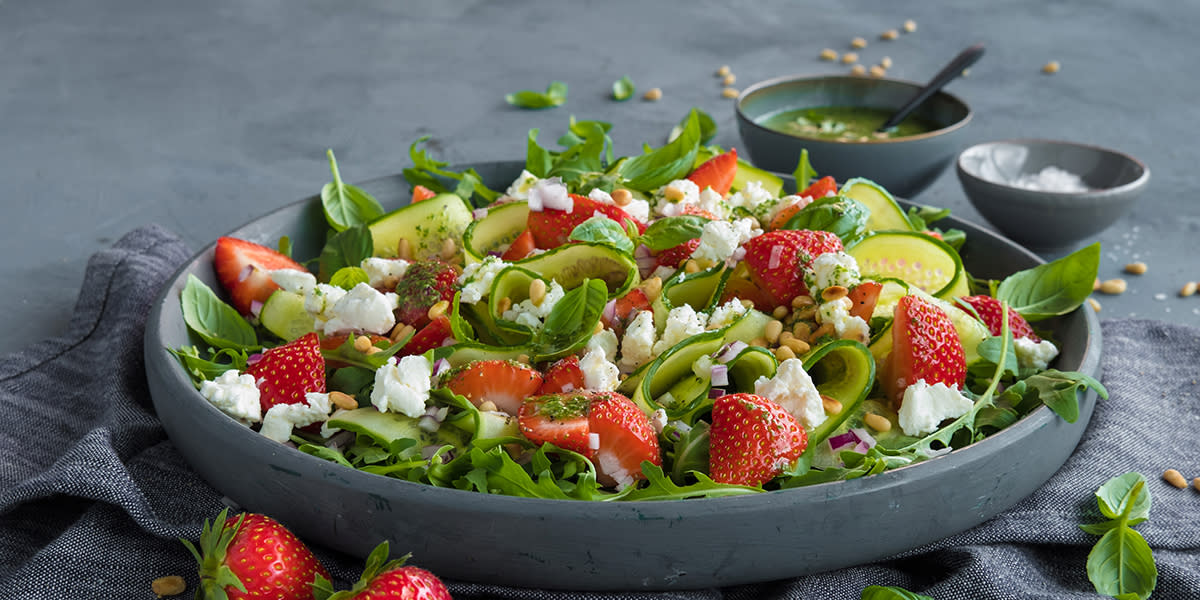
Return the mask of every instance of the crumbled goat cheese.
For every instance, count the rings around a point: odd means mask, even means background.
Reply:
[[[304,427],[327,419],[332,409],[328,394],[322,393],[310,392],[305,395],[305,401],[289,404],[277,404],[271,407],[264,416],[260,433],[265,437],[281,443],[288,441],[294,427]]]
[[[700,238],[700,243],[692,254],[693,258],[711,264],[715,264],[727,261],[734,257],[735,253],[744,243],[762,232],[755,227],[755,220],[748,218],[743,218],[731,222],[718,220],[705,223]]]
[[[390,258],[368,257],[363,260],[360,266],[368,274],[369,284],[373,287],[378,287],[388,282],[397,280],[403,277],[410,263],[404,259]]]
[[[788,358],[779,364],[775,376],[769,379],[761,375],[755,382],[755,394],[766,397],[780,405],[797,419],[805,429],[810,430],[824,422],[826,417],[821,396],[808,373],[804,370],[802,361],[797,358]]]
[[[678,307],[672,308],[668,315],[662,337],[653,345],[653,353],[657,355],[664,352],[678,343],[694,335],[705,332],[707,320],[707,315],[702,312],[695,311],[690,305],[685,304]]]
[[[613,330],[605,328],[590,338],[586,345],[586,350],[598,349],[602,351],[606,359],[614,362],[619,345],[618,338]]]
[[[905,388],[899,415],[899,424],[906,435],[913,436],[923,435],[935,431],[943,420],[960,417],[972,408],[973,402],[961,394],[958,389],[941,382],[930,385],[922,378]]]
[[[1056,346],[1047,339],[1040,342],[1034,342],[1031,338],[1023,337],[1014,340],[1014,347],[1017,357],[1019,366],[1023,368],[1029,368],[1046,369],[1051,361],[1055,359],[1059,352]]]
[[[632,371],[651,360],[654,356],[653,348],[657,339],[655,326],[652,311],[639,311],[626,329],[625,335],[621,342],[621,357],[618,365],[627,372]]]
[[[259,422],[262,418],[260,400],[260,394],[253,375],[240,373],[235,369],[229,369],[213,380],[206,380],[201,383],[200,394],[217,408],[231,417],[247,423]]]
[[[849,311],[853,306],[853,301],[848,297],[844,296],[835,300],[821,304],[818,309],[817,316],[817,321],[821,323],[829,323],[833,325],[836,335],[840,339],[853,339],[867,345],[870,340],[869,324],[861,317],[850,315]]]
[[[558,282],[552,280],[548,286],[546,293],[540,304],[535,305],[531,299],[524,300],[505,311],[502,316],[505,319],[519,323],[536,330],[541,328],[544,320],[566,293]]]
[[[526,170],[522,170],[522,172],[518,177],[506,190],[505,195],[516,200],[528,200],[530,191],[533,187],[541,179]]]
[[[843,252],[829,252],[815,257],[809,269],[805,274],[805,282],[815,298],[819,297],[821,290],[836,285],[849,289],[860,283],[861,276],[857,261],[851,256]]]
[[[591,349],[584,355],[579,364],[584,376],[584,388],[589,390],[614,391],[619,383],[620,372],[618,367],[607,359],[602,349]]]
[[[729,325],[736,321],[749,310],[740,300],[734,298],[721,305],[714,308],[707,324],[707,329],[719,329]]]
[[[539,212],[545,209],[556,209],[570,213],[573,209],[573,201],[570,197],[566,187],[558,177],[540,180],[533,185],[529,192],[527,201],[530,211]]]
[[[317,281],[314,275],[306,271],[302,271],[294,269],[279,269],[269,271],[270,278],[285,291],[305,295],[317,286]]]
[[[511,264],[498,257],[489,255],[480,262],[470,264],[465,266],[462,272],[456,280],[461,289],[460,304],[475,304],[487,296],[496,276]]]
[[[382,293],[366,283],[359,283],[335,303],[332,310],[333,316],[323,324],[323,331],[327,335],[343,331],[359,331],[378,334],[386,334],[396,325],[394,310],[399,306],[399,297],[393,293]]]
[[[397,359],[393,357],[375,372],[374,387],[371,394],[371,403],[382,412],[397,412],[413,418],[418,418],[424,413],[431,389],[432,363],[422,355],[412,355]]]

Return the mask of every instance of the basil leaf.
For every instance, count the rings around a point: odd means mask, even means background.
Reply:
[[[615,101],[625,101],[632,97],[635,91],[635,87],[631,79],[627,76],[623,76],[621,79],[613,83],[612,88],[612,96]]]
[[[569,236],[569,240],[588,242],[595,242],[607,245],[626,253],[632,254],[634,250],[634,244],[620,224],[608,217],[597,215],[588,219],[574,228]]]
[[[566,100],[568,88],[567,84],[559,81],[553,81],[549,85],[545,93],[541,93],[527,90],[509,94],[505,96],[507,102],[512,105],[527,109],[540,109],[561,106]]]
[[[322,250],[318,260],[318,277],[322,280],[328,280],[338,271],[346,267],[360,267],[363,260],[373,255],[373,239],[369,228],[364,225],[357,225],[337,233],[328,240]]]
[[[798,162],[797,166],[793,172],[793,176],[796,182],[797,192],[802,191],[808,187],[813,179],[817,178],[818,174],[812,167],[810,163],[807,149],[802,149],[800,158]]]
[[[234,308],[220,299],[210,288],[194,275],[190,274],[181,295],[182,312],[187,325],[206,342],[217,348],[252,349],[260,348],[255,330]]]
[[[619,174],[626,179],[626,186],[641,191],[652,191],[676,179],[686,176],[693,168],[701,137],[700,118],[698,109],[691,109],[681,135],[673,141],[658,149],[624,160],[619,167]]]
[[[470,323],[460,315],[460,298],[461,292],[456,291],[452,303],[450,316],[451,334],[458,343],[474,340],[475,338],[474,330]]]
[[[360,283],[369,283],[370,279],[368,274],[361,267],[353,266],[347,266],[337,270],[330,279],[330,284],[349,291]]]
[[[500,193],[486,187],[474,167],[458,173],[444,168],[448,163],[435,160],[424,150],[417,149],[419,145],[428,140],[430,136],[422,136],[410,145],[409,154],[414,166],[402,170],[403,177],[412,185],[421,185],[437,193],[452,192],[469,201],[476,207],[483,206],[499,198]],[[455,190],[450,190],[444,183],[445,180],[457,181]]]
[[[327,153],[333,178],[332,182],[324,185],[321,191],[321,200],[326,220],[335,231],[342,231],[352,226],[367,223],[382,215],[384,210],[377,200],[360,188],[343,182],[333,152],[330,148]]]
[[[1138,472],[1131,472],[1110,479],[1097,490],[1095,494],[1102,514],[1111,519],[1119,518],[1127,512],[1130,519],[1145,520],[1148,516],[1151,505],[1151,500],[1148,493],[1134,493],[1139,484],[1145,485],[1145,477]]]
[[[701,236],[704,225],[709,220],[696,215],[684,215],[680,216],[662,218],[650,224],[641,236],[641,242],[653,251],[660,251],[668,249],[687,241]]]
[[[706,144],[716,136],[717,132],[717,125],[713,118],[707,113],[699,109],[695,109],[699,118],[700,132],[700,145]],[[667,141],[670,142],[676,139],[682,134],[687,122],[687,117],[683,120],[672,129],[668,136]]]
[[[1024,381],[1027,387],[1037,392],[1040,401],[1069,423],[1073,423],[1078,419],[1079,413],[1078,393],[1090,388],[1096,390],[1100,397],[1107,399],[1107,390],[1099,381],[1087,375],[1076,372],[1064,372],[1053,369],[1049,369],[1028,377]]]
[[[603,128],[596,122],[584,122],[577,130],[580,141],[560,153],[556,156],[552,168],[547,172],[547,177],[559,177],[566,183],[579,181],[585,174],[603,170],[603,158],[605,150],[610,141]]]
[[[861,202],[845,196],[828,196],[816,200],[796,213],[784,226],[785,229],[804,230],[820,230],[834,233],[847,245],[865,234],[870,212]]]
[[[540,178],[546,178],[548,173],[552,166],[553,162],[553,157],[551,152],[539,145],[537,141],[539,130],[535,128],[530,130],[528,134],[527,146],[526,163],[525,169],[534,175]]]
[[[898,587],[888,586],[878,586],[872,585],[864,589],[859,600],[934,600],[932,597],[918,594]]]
[[[607,287],[602,279],[585,279],[579,286],[567,292],[555,305],[546,317],[542,328],[538,333],[535,345],[537,355],[533,361],[538,362],[560,358],[582,347],[589,339],[608,299]]]
[[[1105,533],[1089,553],[1086,565],[1088,577],[1099,594],[1121,598],[1135,598],[1143,600],[1149,597],[1156,585],[1158,574],[1151,549],[1143,537],[1136,531],[1127,527],[1114,527]]]
[[[1070,312],[1082,304],[1091,293],[1098,270],[1100,255],[1100,243],[1095,243],[1058,260],[1014,273],[1003,280],[997,288],[995,297],[1008,304],[1028,321],[1036,321]]]
[[[559,138],[557,142],[560,146],[568,148],[584,141],[594,127],[599,127],[603,135],[605,144],[604,161],[611,163],[613,159],[613,141],[608,134],[612,128],[612,124],[604,121],[592,120],[577,121],[575,117],[571,116],[569,122],[568,132]]]
[[[949,208],[940,208],[922,205],[918,205],[910,207],[906,215],[911,227],[915,231],[923,231],[928,229],[929,224],[940,220],[950,215],[951,211]]]
[[[1003,367],[999,376],[1007,374],[1017,375],[1019,368],[1011,333],[1007,337],[1007,345],[1005,345],[1005,336],[994,336],[984,339],[978,344],[977,349],[979,356],[990,364]],[[1005,347],[1007,351],[1002,357]]]

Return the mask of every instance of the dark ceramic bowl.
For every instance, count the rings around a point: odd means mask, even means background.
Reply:
[[[212,244],[183,266],[163,289],[149,316],[144,351],[154,406],[173,444],[205,480],[245,509],[277,517],[308,542],[363,557],[384,538],[396,553],[413,552],[412,562],[449,579],[516,586],[578,590],[659,590],[700,588],[773,580],[875,561],[968,529],[1007,509],[1042,485],[1074,450],[1095,406],[1094,392],[1083,398],[1078,422],[1069,424],[1042,407],[1012,426],[976,444],[921,463],[863,478],[749,496],[679,501],[607,503],[529,499],[438,488],[348,469],[276,443],[235,422],[203,399],[167,349],[193,343],[181,316],[180,293],[190,273],[216,288]],[[282,235],[291,235],[296,257],[317,255],[327,231],[319,198],[312,197],[275,211],[229,234],[271,245]],[[1039,263],[1041,259],[999,236],[950,218],[948,224],[968,232],[963,258],[975,276],[995,278]],[[1050,324],[1062,349],[1056,367],[1098,375],[1101,333],[1093,311],[1077,311]],[[411,192],[402,177],[394,175],[360,184],[389,208],[398,207]],[[506,185],[520,173],[522,162],[476,164],[479,174],[493,187]]]
[[[793,172],[804,149],[808,150],[810,163],[821,176],[831,175],[841,182],[856,177],[865,177],[881,185],[894,195],[911,198],[929,186],[947,167],[961,148],[964,130],[972,117],[971,110],[963,101],[945,92],[937,93],[919,107],[914,115],[938,125],[939,129],[927,133],[896,138],[861,141],[836,141],[783,133],[761,125],[765,120],[780,113],[796,109],[830,106],[868,107],[895,110],[912,98],[923,85],[892,79],[846,76],[787,76],[760,82],[743,91],[736,102],[736,117],[744,148],[755,165],[768,170],[789,173]]]
[[[1052,249],[1064,247],[1101,232],[1115,222],[1133,205],[1150,178],[1149,168],[1129,155],[1104,148],[1062,141],[1024,139],[991,142],[975,145],[963,151],[957,159],[956,172],[965,193],[978,212],[1009,238],[1025,246],[1038,249]],[[1024,176],[1027,186],[1030,179],[1042,173],[1048,167],[1055,167],[1079,177],[1087,191],[1053,191],[1054,179],[1045,176],[1036,180],[1042,189],[1030,189],[1017,184]]]

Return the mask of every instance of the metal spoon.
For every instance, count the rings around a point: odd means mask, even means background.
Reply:
[[[951,81],[961,75],[963,70],[975,63],[984,54],[984,48],[982,42],[965,49],[944,67],[908,102],[899,109],[875,131],[885,132],[894,128],[900,123],[923,102]]]

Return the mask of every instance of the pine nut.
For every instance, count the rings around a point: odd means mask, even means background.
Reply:
[[[390,334],[389,339],[392,343],[396,343],[406,338],[414,332],[415,328],[410,325],[402,323],[397,323]]]
[[[355,350],[361,353],[365,353],[373,345],[371,339],[365,335],[360,335],[354,339],[353,346]]]
[[[790,311],[786,306],[777,306],[772,312],[772,316],[778,319],[782,319],[787,316]]]
[[[646,91],[644,95],[644,99],[648,101],[659,101],[662,97],[662,89],[655,87],[657,88],[652,88]]]
[[[741,304],[748,310],[753,309],[755,305],[753,301],[748,299],[740,299]]]
[[[503,313],[508,311],[512,305],[512,300],[508,297],[501,297],[497,302],[497,314],[503,315]]]
[[[894,29],[890,29],[885,31],[880,34],[880,39],[885,40],[894,40],[898,38],[899,34],[898,30]]]
[[[699,272],[701,269],[699,264],[696,260],[692,259],[688,259],[684,265],[684,269],[685,273],[691,274]]]
[[[1097,277],[1094,281],[1093,287],[1093,291],[1095,291],[1099,290],[1102,284],[1102,281]]]
[[[431,306],[427,313],[428,318],[432,321],[437,319],[445,314],[450,309],[450,303],[446,300],[441,300]]]
[[[857,37],[852,39],[850,44],[852,48],[859,49],[864,49],[867,45],[867,41],[861,37]]]
[[[402,259],[411,261],[413,257],[411,243],[407,238],[401,238],[398,243],[397,248],[397,257]]]
[[[497,409],[497,407],[492,400],[488,400],[479,404],[478,407],[479,410],[485,412],[495,412]]]
[[[788,340],[795,338],[794,334],[789,331],[782,331],[778,339],[778,343],[782,344]]]
[[[794,308],[799,308],[807,306],[811,306],[815,305],[815,300],[810,296],[805,295],[801,295],[793,298],[790,305]]]
[[[340,409],[351,410],[358,408],[358,403],[354,397],[339,391],[332,391],[327,395],[333,405]]]
[[[663,282],[660,277],[655,276],[645,280],[641,285],[642,290],[646,297],[650,302],[654,302],[658,298],[661,293]]]
[[[611,196],[615,204],[622,207],[626,206],[632,202],[632,194],[628,189],[622,188],[618,188],[612,192]]]
[[[172,575],[158,578],[152,581],[151,586],[151,591],[158,597],[179,595],[186,591],[186,581],[180,576]]]
[[[520,363],[526,364],[530,364],[530,355],[522,353],[517,356],[515,360]]]
[[[1042,66],[1042,72],[1046,74],[1053,74],[1058,72],[1061,67],[1059,61],[1051,61]]]
[[[736,88],[730,87],[723,88],[721,93],[722,97],[731,99],[736,98],[740,95],[740,91]]]
[[[1200,477],[1197,477],[1192,479],[1192,487],[1198,491],[1200,491]]]
[[[909,19],[904,22],[903,27],[904,31],[910,33],[917,31],[917,23],[913,20]]]
[[[892,59],[888,56],[884,56],[880,62],[880,66],[887,69],[894,65]]]
[[[366,351],[365,354],[370,355],[382,352],[382,349],[376,346],[371,345]]]
[[[786,346],[781,346],[775,349],[774,353],[777,360],[781,362],[789,359],[796,358],[796,355],[792,349]]]
[[[1179,489],[1183,489],[1187,487],[1187,482],[1180,472],[1174,469],[1167,469],[1163,474],[1163,479],[1168,483]]]
[[[834,334],[835,329],[832,323],[823,323],[809,336],[809,343],[812,344],[817,343],[818,340],[826,335]]]
[[[736,81],[736,77],[733,73],[729,73],[724,76],[722,80],[723,84],[727,86],[733,85]]]
[[[779,342],[783,327],[782,322],[776,319],[773,319],[766,324],[764,334],[765,339],[769,343],[775,343]]]
[[[1194,295],[1197,291],[1198,286],[1197,282],[1188,282],[1184,284],[1179,293],[1180,297],[1188,297]]]
[[[892,426],[890,420],[882,416],[875,413],[866,413],[863,418],[864,424],[878,432],[889,432]]]
[[[443,243],[440,255],[445,260],[449,260],[456,256],[458,249],[455,240],[448,237]]]
[[[534,279],[530,282],[528,295],[530,300],[534,306],[540,306],[546,297],[547,290],[547,286],[545,281],[541,279]]]
[[[1118,278],[1102,281],[1099,291],[1105,294],[1115,295],[1124,293],[1127,288],[1127,283],[1124,279]]]
[[[663,195],[666,200],[673,202],[678,202],[684,199],[685,195],[682,189],[675,186],[668,186],[663,190]]]
[[[814,320],[817,313],[817,308],[814,306],[810,306],[795,313],[795,317],[799,320],[808,321]]]
[[[722,65],[716,72],[717,76],[723,77],[731,73],[731,68],[727,65]]]
[[[861,76],[866,74],[866,70],[864,66],[860,64],[855,64],[851,69],[850,74],[854,76]]]
[[[835,415],[840,413],[843,409],[843,404],[839,401],[829,396],[822,394],[821,398],[824,410],[828,415]]]
[[[825,48],[820,52],[819,57],[821,60],[830,61],[834,61],[838,60],[839,56],[838,52],[834,50],[829,48]]]
[[[784,346],[792,350],[797,355],[801,355],[807,353],[810,349],[810,344],[802,340],[792,338],[783,343]]]
[[[839,300],[848,294],[847,288],[839,285],[834,285],[826,288],[821,292],[822,299],[826,302],[831,302],[837,300]]]
[[[1126,273],[1140,275],[1146,273],[1147,269],[1147,265],[1143,262],[1135,262],[1125,265],[1124,270]]]
[[[764,337],[759,337],[752,339],[749,343],[749,345],[758,347],[767,348],[769,345],[767,341]]]
[[[848,52],[842,56],[841,61],[845,64],[852,64],[858,61],[858,54],[854,52]]]
[[[808,339],[811,335],[811,326],[805,322],[798,322],[793,327],[792,333],[796,338],[803,339]]]
[[[886,70],[882,67],[878,65],[875,65],[869,68],[869,73],[873,78],[883,78],[886,74]]]
[[[593,336],[600,334],[604,329],[604,325],[602,321],[597,321],[595,326],[593,330]]]
[[[1089,305],[1093,310],[1093,311],[1097,313],[1101,311],[1102,307],[1100,303],[1096,299],[1089,297],[1087,301]]]

